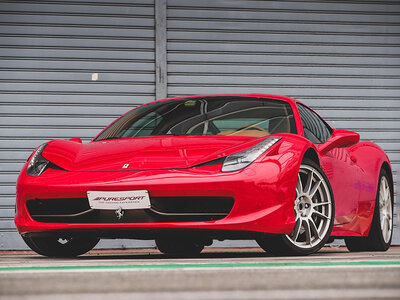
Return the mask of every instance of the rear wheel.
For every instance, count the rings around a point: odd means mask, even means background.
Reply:
[[[25,242],[32,250],[41,255],[51,257],[75,257],[83,254],[89,251],[94,248],[99,241],[100,240],[96,238],[80,237],[56,238],[58,237],[23,237]]]
[[[334,201],[333,196],[329,182],[325,174],[317,164],[310,160],[304,159],[299,171],[296,192],[296,198],[294,202],[294,210],[296,223],[292,232],[287,235],[264,236],[256,241],[263,249],[276,255],[307,255],[316,252],[323,247],[329,238],[332,230],[334,218]]]
[[[386,171],[383,168],[380,173],[377,192],[373,219],[369,235],[366,237],[349,237],[345,239],[346,245],[350,252],[367,251],[386,251],[390,246],[393,228],[393,201],[392,197],[393,193],[393,189]]]
[[[160,238],[155,240],[158,250],[163,253],[168,255],[175,256],[197,256],[204,249],[204,245],[191,240],[187,240],[182,238]]]

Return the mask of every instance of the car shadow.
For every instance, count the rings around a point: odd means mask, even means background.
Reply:
[[[215,249],[211,248],[206,249],[201,253],[195,256],[171,255],[162,254],[156,249],[152,248],[150,249],[135,249],[113,250],[92,250],[87,254],[73,258],[63,258],[63,260],[91,261],[102,260],[142,260],[142,259],[151,261],[156,260],[162,262],[163,260],[178,259],[207,260],[205,259],[224,259],[268,257],[275,258],[291,258],[289,257],[273,255],[256,248],[244,249],[240,248],[236,249],[228,248],[230,249],[223,249],[219,248]],[[345,247],[325,247],[317,253],[310,255],[320,257],[330,256],[333,254],[342,254],[347,251]],[[36,260],[60,260],[60,258],[50,258],[37,255],[29,258]],[[292,258],[296,258],[294,255]]]

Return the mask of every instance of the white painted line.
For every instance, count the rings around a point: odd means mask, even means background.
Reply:
[[[189,299],[194,300],[212,300],[229,299],[233,300],[244,299],[262,300],[267,299],[291,299],[295,300],[306,299],[359,299],[399,299],[400,291],[400,289],[316,289],[294,290],[262,290],[250,291],[243,290],[231,291],[183,291],[161,292],[99,293],[86,293],[38,295],[8,295],[0,296],[0,300],[51,300],[55,299],[60,300],[70,300],[72,295],[75,299],[96,300],[129,300],[133,299],[138,300],[152,300],[156,299],[171,300],[185,300]]]
[[[90,268],[76,269],[48,269],[26,270],[6,270],[0,271],[0,276],[3,274],[9,274],[54,273],[94,273],[98,272],[102,273],[109,272],[149,272],[153,271],[157,272],[176,271],[182,272],[186,271],[190,272],[194,271],[198,272],[202,270],[207,271],[229,271],[227,272],[242,270],[308,270],[312,269],[316,270],[325,269],[323,270],[332,269],[389,269],[400,269],[400,265],[336,265],[328,266],[330,265],[314,266],[254,266],[232,267],[186,267],[182,264],[182,268],[178,267],[172,268],[117,268],[110,268],[110,266],[103,268],[99,267],[94,269]]]

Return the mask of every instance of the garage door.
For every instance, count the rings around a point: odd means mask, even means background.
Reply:
[[[169,0],[167,13],[168,19],[168,92],[170,96],[194,94],[233,93],[266,93],[292,96],[313,107],[336,128],[354,130],[360,133],[362,139],[373,140],[386,150],[391,160],[396,182],[400,170],[400,1],[255,1]],[[396,214],[395,242],[400,243],[400,217]],[[399,195],[396,194],[397,208],[399,212]],[[395,190],[400,190],[398,182]]]
[[[154,99],[154,4],[152,0],[119,1],[115,4],[111,1],[86,1],[4,1],[0,5],[0,128],[0,248],[13,249],[23,247],[22,241],[16,233],[13,221],[15,197],[15,181],[24,162],[30,153],[44,141],[57,138],[81,137],[87,142],[116,117],[136,104]]]
[[[396,182],[400,171],[400,1],[261,1],[227,0],[221,1],[167,0],[167,91],[169,96],[218,93],[269,93],[293,96],[313,107],[335,127],[357,130],[363,139],[371,139],[383,147],[390,156]],[[155,99],[155,20],[153,0],[67,0],[37,1],[1,1],[0,7],[0,249],[13,249],[24,246],[14,228],[13,221],[15,197],[15,183],[19,171],[30,152],[44,141],[56,138],[83,137],[85,143],[117,116],[136,105]],[[395,243],[400,243],[399,195],[397,194]]]

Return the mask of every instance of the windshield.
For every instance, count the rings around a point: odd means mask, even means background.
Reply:
[[[220,96],[216,97],[202,97],[178,99],[156,102],[136,108],[114,122],[99,135],[95,140],[152,136],[175,135],[210,135],[233,136],[248,136],[261,137],[276,133],[285,132],[296,133],[293,115],[290,105],[285,101],[251,97],[235,97]]]

